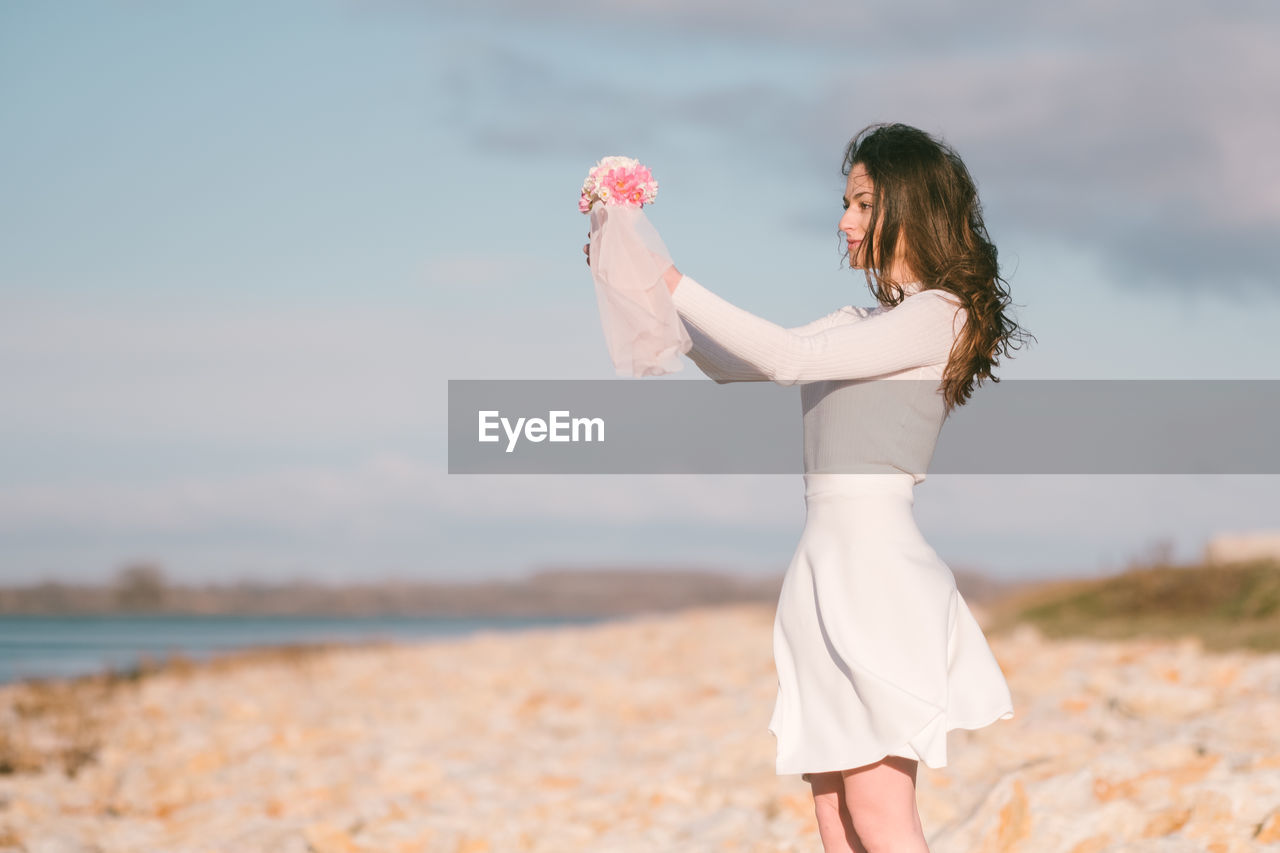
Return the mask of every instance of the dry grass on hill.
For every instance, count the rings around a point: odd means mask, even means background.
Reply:
[[[1280,651],[1280,563],[1270,559],[1226,565],[1160,565],[1136,567],[1116,576],[1094,579],[1064,580],[1024,587],[988,604],[987,634],[1000,634],[1022,623],[1031,623],[1049,637],[1083,636],[1104,639],[1195,636],[1201,639],[1206,650],[1242,649],[1263,652]]]

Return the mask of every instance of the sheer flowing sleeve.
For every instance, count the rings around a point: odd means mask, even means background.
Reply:
[[[703,341],[702,358],[733,381],[771,381],[784,386],[802,382],[877,377],[920,366],[946,362],[965,319],[964,309],[946,292],[934,289],[912,294],[891,310],[853,309],[849,322],[838,316],[846,308],[794,330],[781,327],[729,303],[689,277],[683,276],[673,294],[674,306],[694,342],[695,351]],[[713,376],[698,358],[693,359],[703,370]]]
[[[667,374],[684,368],[679,356],[691,347],[690,337],[678,316],[662,274],[672,263],[663,241],[641,209],[621,206],[597,205],[591,213],[589,258],[605,340],[618,375],[638,377]]]

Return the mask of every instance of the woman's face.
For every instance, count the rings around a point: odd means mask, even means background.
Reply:
[[[865,239],[870,221],[874,196],[874,185],[863,164],[855,162],[849,174],[844,195],[844,205],[845,211],[839,222],[839,230],[843,232],[848,244],[850,264],[852,268],[860,269],[865,267],[864,254]]]
[[[839,221],[839,230],[846,234],[851,268],[865,269],[867,265],[865,239],[870,222],[874,197],[874,184],[863,164],[857,163],[852,168],[848,177],[844,198],[845,212]],[[910,280],[913,276],[905,262],[905,241],[901,233],[898,238],[891,270],[883,272],[899,282]],[[877,222],[874,238],[878,244],[883,224],[882,219]]]

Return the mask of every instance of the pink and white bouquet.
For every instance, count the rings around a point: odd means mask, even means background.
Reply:
[[[591,169],[582,187],[578,210],[590,216],[589,263],[595,285],[604,334],[617,374],[638,377],[676,372],[683,368],[679,356],[692,348],[692,341],[675,308],[663,274],[673,264],[662,240],[641,209],[656,198],[658,185],[648,167],[629,157],[613,156],[603,158]]]
[[[656,199],[658,184],[648,168],[635,159],[619,156],[610,156],[602,159],[590,171],[583,185],[579,202],[579,210],[585,214],[589,213],[594,205],[599,204],[639,207]]]

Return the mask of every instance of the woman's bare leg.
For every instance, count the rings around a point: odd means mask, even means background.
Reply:
[[[857,837],[849,812],[845,806],[845,786],[841,771],[808,774],[813,793],[816,816],[824,853],[868,853]]]
[[[916,803],[916,780],[918,761],[904,757],[888,756],[879,762],[842,771],[845,803],[858,837],[869,853],[929,853]]]

